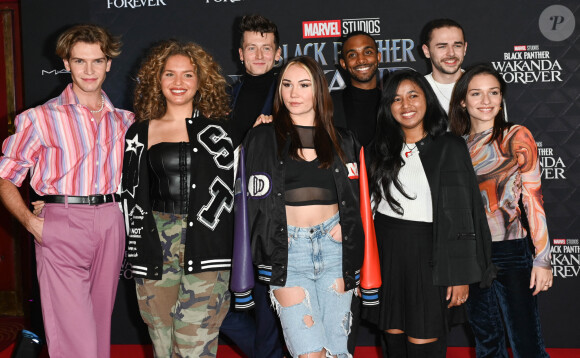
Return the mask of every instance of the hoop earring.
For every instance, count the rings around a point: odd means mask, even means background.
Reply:
[[[274,61],[274,65],[273,67],[277,68],[282,66],[283,64],[283,62],[281,58],[278,58],[280,59]]]

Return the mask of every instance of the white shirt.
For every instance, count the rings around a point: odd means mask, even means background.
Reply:
[[[378,212],[385,215],[405,220],[426,222],[430,223],[433,221],[432,202],[430,187],[419,156],[419,151],[415,144],[404,146],[402,150],[401,155],[405,163],[399,171],[398,178],[406,194],[414,199],[408,199],[391,183],[389,190],[395,200],[397,200],[403,209],[403,216],[392,210],[385,198],[384,191],[382,194],[383,197],[377,208]]]
[[[448,115],[449,110],[449,106],[451,97],[455,84],[455,83],[446,84],[442,84],[434,80],[431,73],[424,76],[431,86],[439,101],[442,107]]]

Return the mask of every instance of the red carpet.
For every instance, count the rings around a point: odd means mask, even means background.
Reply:
[[[152,350],[150,346],[131,345],[113,345],[111,358],[124,358],[128,357],[135,358],[153,358]],[[580,358],[580,349],[574,349],[550,348],[546,349],[552,358]],[[475,354],[473,348],[459,347],[449,347],[447,354],[447,358],[475,358]],[[380,348],[374,347],[364,347],[360,346],[356,348],[354,358],[381,358]],[[220,358],[244,358],[228,346],[220,346],[217,357]],[[13,345],[0,352],[0,358],[10,358],[13,349]],[[45,352],[40,358],[49,358]]]
[[[5,350],[16,340],[18,335],[20,331],[26,327],[23,317],[12,317],[2,316],[0,319],[0,352],[3,352]],[[2,353],[0,354],[3,358]]]

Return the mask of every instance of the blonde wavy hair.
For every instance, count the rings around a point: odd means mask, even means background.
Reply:
[[[168,58],[175,55],[182,55],[190,59],[195,69],[198,80],[198,89],[194,99],[194,109],[198,109],[205,117],[220,118],[226,118],[230,110],[229,106],[230,102],[226,89],[227,83],[221,73],[221,68],[207,52],[200,46],[191,42],[184,43],[174,40],[166,40],[153,47],[139,69],[136,79],[137,83],[134,95],[134,110],[138,121],[150,120],[162,117],[166,112],[167,104],[161,88],[160,79]]]

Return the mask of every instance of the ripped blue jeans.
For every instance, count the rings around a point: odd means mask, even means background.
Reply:
[[[274,291],[282,287],[272,285],[270,293],[272,301],[279,315],[287,347],[293,357],[326,349],[327,356],[334,355],[341,357],[351,357],[347,348],[347,341],[351,323],[351,314],[350,309],[353,292],[352,290],[341,293],[337,292],[337,279],[342,278],[342,243],[335,240],[328,232],[339,222],[338,212],[335,216],[318,225],[306,228],[295,227],[288,225],[288,233],[289,237],[287,278],[285,287],[299,287],[303,289],[305,297],[303,301],[297,304],[286,307],[282,306],[275,297]]]

